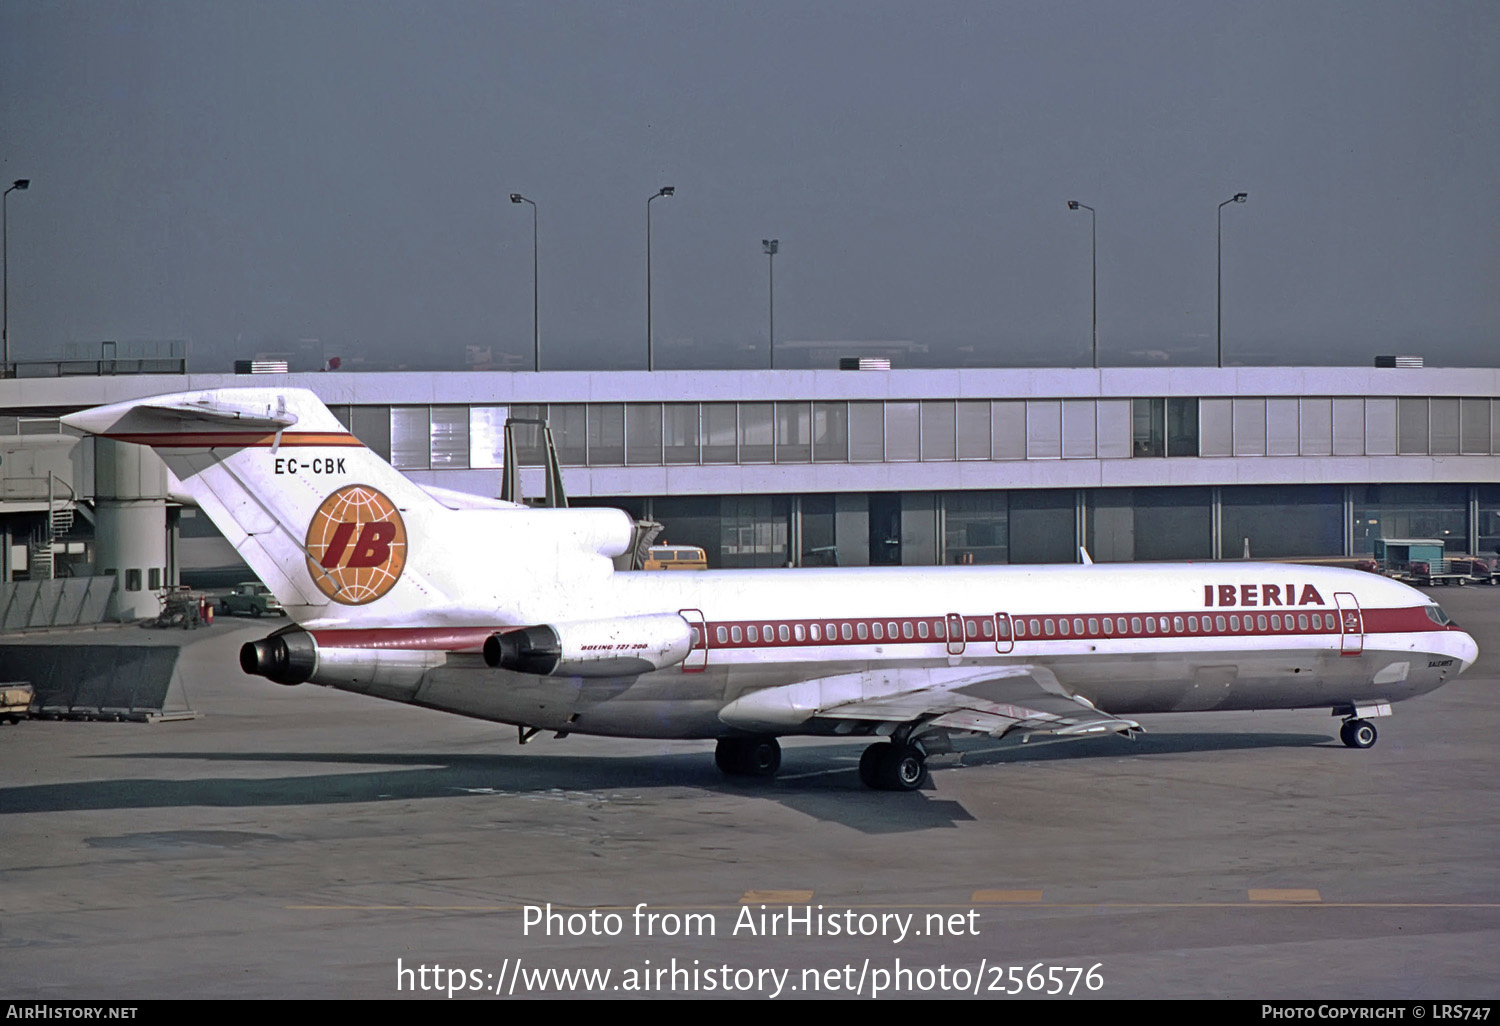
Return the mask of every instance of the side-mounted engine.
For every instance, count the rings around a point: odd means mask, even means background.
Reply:
[[[637,675],[683,663],[693,648],[693,627],[679,614],[665,613],[601,620],[583,621],[508,629],[493,634],[484,642],[483,655],[488,666],[543,676],[609,677]]]

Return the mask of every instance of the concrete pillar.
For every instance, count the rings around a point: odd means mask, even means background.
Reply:
[[[167,469],[154,452],[141,446],[99,438],[95,447],[96,542],[95,567],[97,573],[115,572],[117,583],[109,615],[129,619],[155,616],[160,609],[159,592],[169,582],[162,577],[168,569],[166,501],[167,495]]]

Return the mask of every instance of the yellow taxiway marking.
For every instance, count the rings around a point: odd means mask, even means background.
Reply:
[[[975,890],[970,898],[972,902],[978,904],[1026,903],[1041,903],[1043,895],[1043,890]]]
[[[812,890],[752,890],[746,892],[738,902],[742,905],[761,903],[805,903],[810,901],[814,893]]]
[[[1318,890],[1309,888],[1300,889],[1296,888],[1286,889],[1249,889],[1247,898],[1252,902],[1272,902],[1279,903],[1302,902],[1321,902],[1322,898]]]

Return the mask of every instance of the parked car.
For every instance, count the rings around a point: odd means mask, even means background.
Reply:
[[[257,617],[268,614],[287,615],[280,601],[273,595],[268,587],[258,582],[243,582],[235,586],[233,591],[220,600],[220,611],[225,615],[248,613],[252,616]]]

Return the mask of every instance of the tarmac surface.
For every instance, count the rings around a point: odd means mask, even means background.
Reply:
[[[1023,745],[961,741],[961,758],[935,759],[928,788],[908,795],[866,791],[856,777],[862,743],[786,742],[782,775],[769,782],[728,782],[714,769],[711,743],[539,737],[520,748],[514,729],[303,685],[290,689],[240,675],[236,648],[281,624],[237,619],[189,634],[178,668],[199,720],[158,724],[32,721],[0,729],[0,998],[388,997],[507,996],[927,996],[1068,993],[1076,997],[1484,999],[1500,995],[1500,696],[1500,588],[1438,588],[1431,593],[1479,640],[1481,660],[1459,681],[1395,708],[1373,750],[1345,749],[1327,711],[1146,716],[1144,736]],[[547,970],[595,972],[564,980]]]

